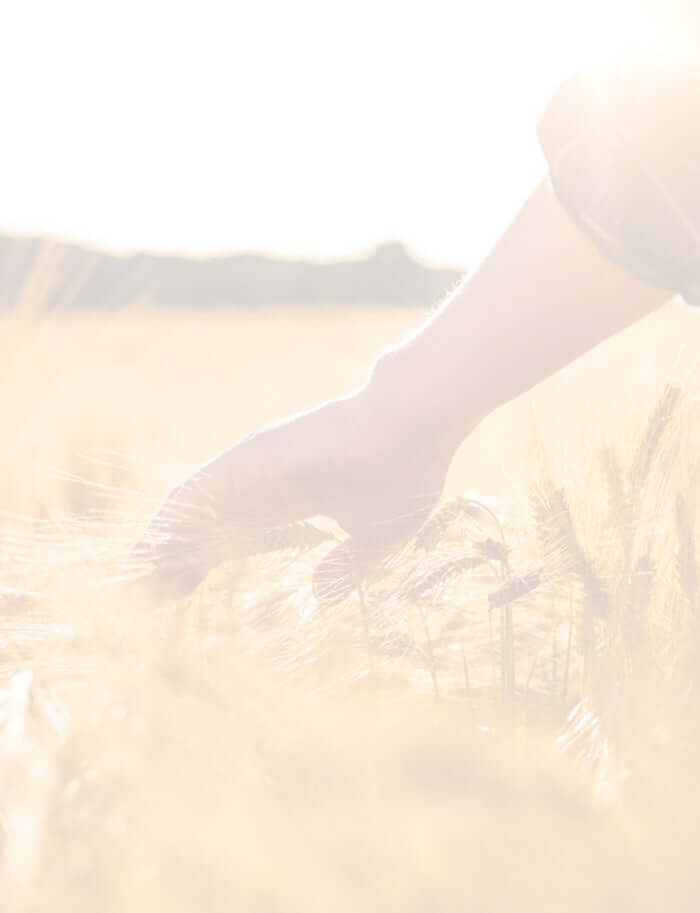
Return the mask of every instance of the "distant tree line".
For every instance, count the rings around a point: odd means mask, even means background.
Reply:
[[[393,306],[430,305],[458,281],[461,273],[456,270],[431,268],[416,261],[401,243],[391,242],[380,245],[364,259],[323,262],[281,259],[264,255],[243,253],[202,258],[141,253],[123,257],[76,244],[44,239],[0,236],[0,307],[11,308],[25,303],[36,309],[119,308],[135,302],[168,307],[242,307],[375,304]]]

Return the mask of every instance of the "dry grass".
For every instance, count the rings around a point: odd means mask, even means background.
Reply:
[[[115,596],[109,570],[164,492],[204,458],[264,422],[360,383],[378,350],[417,322],[421,314],[385,310],[211,314],[142,312],[45,318],[6,314],[0,322],[0,425],[6,444],[0,476],[0,586],[0,907],[1,911],[308,911],[695,910],[699,899],[693,870],[700,803],[695,774],[698,758],[697,459],[700,417],[692,365],[700,334],[696,315],[671,308],[611,342],[480,426],[457,456],[443,507],[407,548],[348,598],[333,607],[313,598],[310,570],[333,545],[302,527],[272,553],[223,565],[188,601],[156,610]]]

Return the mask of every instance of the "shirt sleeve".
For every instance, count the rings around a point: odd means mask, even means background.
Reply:
[[[700,75],[635,59],[610,67],[578,73],[566,80],[553,96],[538,126],[538,137],[548,164],[551,183],[558,199],[578,226],[590,237],[606,257],[644,281],[683,295],[689,303],[700,305]]]

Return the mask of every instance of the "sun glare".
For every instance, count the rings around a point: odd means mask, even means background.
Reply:
[[[71,0],[59,6],[37,1],[14,5],[0,37],[0,74],[12,88],[4,113],[4,162],[0,185],[3,207],[1,230],[62,236],[123,250],[145,248],[201,253],[248,248],[296,256],[352,256],[387,238],[401,239],[423,258],[467,267],[488,245],[544,168],[534,134],[538,117],[561,77],[594,57],[614,55],[624,42],[658,45],[661,29],[631,13],[629,4],[499,0],[491,4],[438,2],[419,12],[395,2],[359,2],[340,17],[319,0],[288,5],[265,3],[233,6],[208,0],[191,12],[154,0],[121,3],[108,17],[84,0]]]

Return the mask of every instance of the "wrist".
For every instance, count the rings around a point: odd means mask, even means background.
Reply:
[[[481,419],[469,394],[469,386],[458,379],[446,377],[431,357],[428,365],[422,364],[423,353],[417,351],[410,341],[383,354],[377,361],[367,382],[357,393],[365,413],[365,419],[384,448],[392,453],[446,452],[450,456]]]

